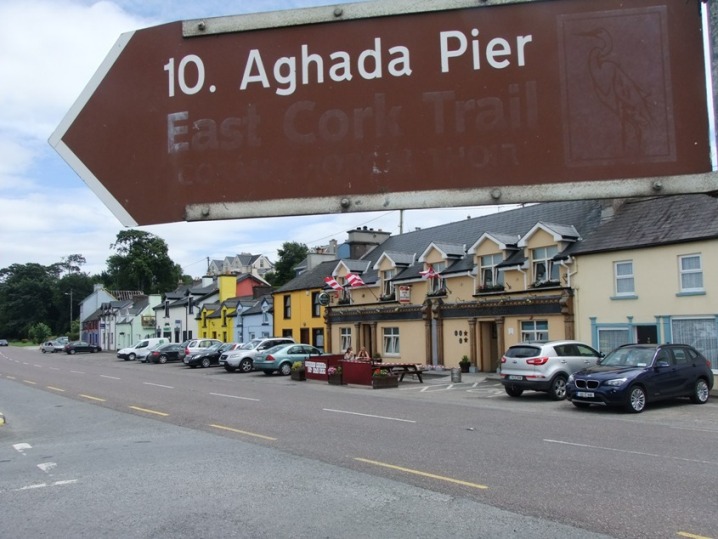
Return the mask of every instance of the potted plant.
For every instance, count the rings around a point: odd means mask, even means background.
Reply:
[[[393,374],[389,369],[374,369],[372,376],[372,388],[374,389],[393,388],[398,387],[398,376]]]
[[[468,373],[470,369],[470,361],[468,357],[469,356],[464,355],[461,359],[459,363],[461,370],[462,373]]]
[[[296,361],[292,364],[291,371],[291,379],[298,381],[306,381],[306,372],[304,364],[302,361]]]
[[[341,365],[336,367],[329,367],[327,370],[328,383],[332,385],[343,385],[342,369]]]

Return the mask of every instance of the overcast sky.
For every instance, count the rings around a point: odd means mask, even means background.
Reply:
[[[101,272],[113,251],[110,246],[124,227],[47,142],[49,138],[122,33],[172,21],[337,4],[347,2],[314,0],[126,0],[104,1],[76,0],[0,0],[0,19],[6,23],[0,35],[0,268],[33,262],[48,265],[72,254],[81,254],[88,260],[84,270],[92,274]],[[264,254],[274,261],[283,242],[294,241],[313,247],[327,244],[330,240],[345,241],[347,230],[362,226],[399,233],[400,212],[381,212],[186,223],[139,227],[164,239],[168,245],[170,257],[182,266],[184,273],[197,277],[205,273],[208,258],[219,259],[240,253]],[[403,217],[404,231],[427,227],[499,210],[496,206],[434,210],[406,210]]]

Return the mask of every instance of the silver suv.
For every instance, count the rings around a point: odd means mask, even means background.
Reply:
[[[294,338],[284,337],[272,337],[270,338],[264,338],[254,339],[244,344],[235,350],[223,353],[219,359],[219,365],[224,367],[226,371],[233,372],[238,369],[244,373],[249,372],[253,370],[253,359],[257,353],[281,344],[295,344]]]
[[[596,364],[603,354],[584,343],[571,340],[543,342],[528,342],[512,345],[501,358],[500,377],[508,396],[517,397],[521,396],[524,390],[547,392],[553,400],[562,400],[566,398],[566,385],[569,375],[582,369]]]

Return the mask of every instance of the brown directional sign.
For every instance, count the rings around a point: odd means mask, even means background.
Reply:
[[[317,213],[613,196],[718,189],[712,170],[700,1],[694,0],[565,0],[485,3],[451,0],[424,3],[424,12],[413,2],[403,0],[259,15],[178,22],[123,34],[93,80],[49,141],[126,225],[237,217]]]

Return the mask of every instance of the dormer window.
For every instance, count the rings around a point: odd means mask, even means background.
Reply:
[[[447,265],[445,261],[430,264],[435,274],[432,277],[428,279],[428,295],[446,295],[446,288],[445,279],[441,276],[441,272],[446,269]]]
[[[391,297],[394,293],[394,284],[391,280],[396,276],[397,272],[397,268],[393,268],[382,271],[382,297]]]
[[[549,246],[533,249],[531,250],[532,266],[534,286],[538,286],[545,283],[550,282],[558,283],[560,278],[559,271],[559,265],[552,260],[558,252],[558,246]]]
[[[480,256],[479,277],[479,291],[496,291],[504,289],[504,273],[498,270],[497,266],[503,261],[503,257],[500,252],[495,254]]]

